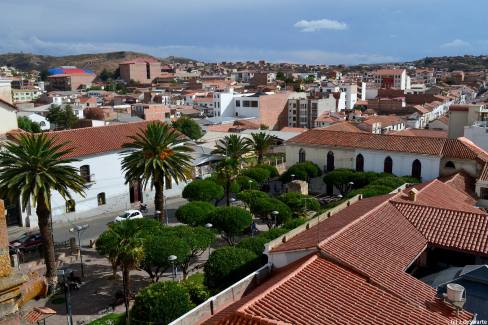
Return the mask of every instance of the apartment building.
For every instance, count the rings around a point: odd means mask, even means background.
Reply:
[[[449,119],[448,134],[449,138],[454,138],[463,136],[469,139],[479,146],[488,151],[488,108],[484,105],[451,105],[449,108]]]
[[[333,96],[329,96],[325,98],[307,98],[307,97],[288,99],[288,127],[309,128],[315,128],[317,118],[326,112],[337,112],[337,99]]]
[[[160,77],[161,73],[161,63],[155,59],[151,58],[138,58],[129,61],[125,61],[119,64],[120,74],[120,78],[126,82],[134,81],[143,84],[151,84],[155,78]]]
[[[375,84],[380,88],[392,88],[404,90],[410,88],[410,77],[406,73],[406,69],[381,69],[373,72],[372,77]]]
[[[48,74],[49,87],[51,90],[68,91],[72,91],[84,88],[90,87],[96,77],[96,75],[93,71],[89,70],[79,69],[75,67],[69,66],[62,66],[64,67],[59,67],[48,69]]]

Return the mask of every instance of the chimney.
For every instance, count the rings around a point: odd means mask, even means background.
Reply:
[[[416,197],[419,191],[417,189],[413,188],[408,192],[408,196],[410,201],[414,202],[416,201]]]

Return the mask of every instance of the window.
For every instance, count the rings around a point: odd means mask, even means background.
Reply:
[[[421,178],[421,164],[419,160],[417,159],[415,159],[412,164],[412,171],[411,176],[416,178],[420,180]]]
[[[393,163],[392,158],[388,156],[388,157],[385,158],[384,163],[384,172],[392,174],[393,167]]]
[[[106,199],[105,194],[106,193],[102,192],[98,194],[97,195],[97,201],[99,206],[107,204],[106,203]]]
[[[75,212],[76,208],[76,204],[74,200],[67,200],[66,203],[66,213]]]
[[[250,101],[245,100],[244,102],[243,100],[243,107],[250,107]]]
[[[356,157],[356,171],[363,172],[364,170],[364,158],[362,154],[358,154]]]
[[[240,100],[236,100],[236,107],[240,107],[241,105],[240,104]]]
[[[445,168],[450,168],[454,169],[456,168],[454,163],[452,161],[448,161],[445,165]]]
[[[485,187],[481,187],[480,190],[480,199],[484,200],[488,200],[488,188]]]
[[[258,101],[251,101],[251,107],[258,107]]]
[[[304,149],[300,149],[299,152],[299,162],[305,162],[306,158],[306,154]]]
[[[327,154],[326,163],[326,170],[327,172],[332,171],[335,169],[334,153],[331,151],[330,150]]]
[[[90,166],[88,165],[84,165],[80,167],[80,175],[85,181],[85,182],[89,183],[91,181]]]

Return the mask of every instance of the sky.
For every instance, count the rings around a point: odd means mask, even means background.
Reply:
[[[0,0],[0,53],[17,52],[56,55],[109,52],[126,50],[147,53],[158,57],[179,56],[210,62],[260,60],[316,64],[341,64],[376,63],[406,61],[431,56],[474,54],[488,54],[488,34],[486,28],[488,0],[339,0],[103,0]]]

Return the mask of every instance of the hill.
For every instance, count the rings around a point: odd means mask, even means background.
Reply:
[[[12,53],[0,54],[0,66],[6,65],[14,67],[23,71],[37,70],[40,71],[53,67],[66,65],[93,70],[98,74],[104,69],[111,71],[117,69],[119,63],[127,60],[131,60],[141,56],[154,58],[160,60],[164,63],[169,62],[174,59],[175,63],[184,60],[189,60],[182,58],[174,58],[162,59],[146,54],[127,51],[120,52],[115,52],[91,54],[86,54],[63,56],[56,56],[42,55],[27,53]]]
[[[484,69],[488,69],[488,56],[486,55],[475,56],[471,55],[465,55],[463,56],[454,56],[432,57],[426,57],[426,58],[410,62],[409,63],[417,67],[424,67],[440,69],[445,69],[449,71],[457,70],[470,71],[480,70]]]

